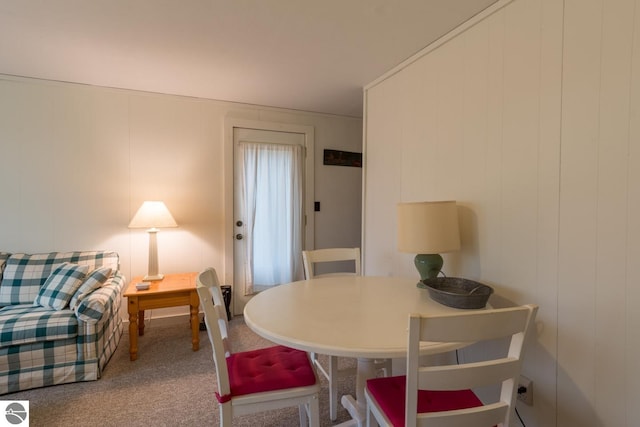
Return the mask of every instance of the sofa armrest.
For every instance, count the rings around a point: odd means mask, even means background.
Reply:
[[[115,302],[121,300],[126,278],[118,271],[113,275],[105,285],[91,293],[79,303],[75,310],[77,318],[85,323],[94,324],[98,323],[106,313],[110,316],[114,306],[115,308],[120,306]]]

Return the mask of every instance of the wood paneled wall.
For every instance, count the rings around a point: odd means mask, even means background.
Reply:
[[[364,273],[415,275],[410,255],[397,252],[395,238],[395,205],[400,201],[457,199],[461,211],[462,251],[445,255],[445,273],[481,280],[494,285],[497,295],[491,300],[495,306],[533,302],[540,305],[537,334],[528,351],[523,373],[534,380],[534,407],[517,405],[528,426],[633,426],[640,417],[635,387],[640,381],[639,286],[640,232],[640,2],[632,0],[502,0],[473,23],[442,39],[368,86],[365,92],[365,184],[363,223]]]

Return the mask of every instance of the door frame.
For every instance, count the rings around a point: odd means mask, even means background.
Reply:
[[[233,314],[237,315],[235,302],[236,298],[234,274],[234,140],[234,128],[244,128],[271,131],[287,132],[304,134],[305,143],[304,186],[304,219],[305,223],[303,248],[313,248],[315,231],[314,220],[314,127],[309,125],[302,125],[276,122],[231,118],[227,117],[224,124],[224,160],[223,164],[224,172],[224,263],[223,284],[231,284],[233,290],[232,294],[233,298],[232,308]]]

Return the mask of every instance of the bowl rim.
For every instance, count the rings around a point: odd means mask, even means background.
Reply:
[[[466,298],[478,296],[479,297],[483,297],[490,296],[495,290],[490,286],[480,282],[474,280],[457,277],[438,277],[436,278],[429,278],[418,282],[421,287],[434,291],[440,294],[448,295],[458,297],[466,297]],[[475,284],[476,286],[480,288],[479,291],[473,294],[467,293],[458,293],[447,291],[437,287],[431,285],[428,281],[454,281],[445,279],[453,279],[467,283]]]

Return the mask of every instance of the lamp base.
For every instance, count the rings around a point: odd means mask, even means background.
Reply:
[[[433,278],[437,277],[442,269],[443,265],[443,257],[439,254],[417,254],[414,259],[414,263],[420,275],[421,280],[424,280],[428,278]]]
[[[143,281],[147,282],[148,281],[158,281],[163,280],[164,276],[163,274],[158,274],[154,275],[148,275],[144,276]]]

